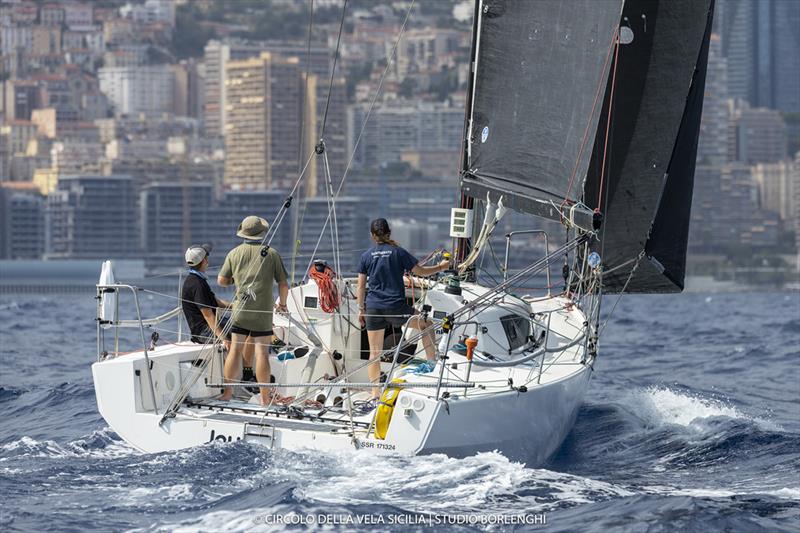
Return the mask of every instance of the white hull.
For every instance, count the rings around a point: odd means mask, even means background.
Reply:
[[[307,409],[290,413],[284,408],[267,409],[242,399],[230,402],[215,400],[221,390],[205,385],[222,383],[222,353],[215,353],[185,401],[171,418],[161,418],[182,383],[191,382],[199,371],[193,364],[209,349],[186,341],[162,346],[148,352],[152,370],[148,372],[143,351],[122,355],[95,363],[92,368],[100,414],[122,438],[144,452],[158,452],[196,446],[214,440],[255,442],[274,449],[353,449],[380,454],[418,454],[443,453],[452,456],[466,456],[482,451],[499,450],[509,458],[537,466],[555,452],[571,429],[592,373],[583,342],[548,356],[541,368],[541,358],[509,368],[468,367],[465,357],[450,350],[442,381],[458,384],[467,380],[476,384],[476,388],[449,388],[437,397],[434,388],[405,388],[400,392],[384,439],[375,438],[372,413],[350,418],[346,409],[334,404],[348,395],[342,385],[313,393],[325,395],[325,410]],[[315,361],[308,357],[284,361],[271,358],[272,371],[278,383],[319,382],[326,375],[341,374],[340,361],[321,355]],[[583,313],[573,306],[552,313],[552,334],[548,336],[547,346],[567,345],[585,319]],[[339,336],[339,347],[351,369],[361,362],[360,353],[348,345],[356,340],[336,333],[336,322],[327,316],[328,325],[322,320],[312,321],[320,338],[336,345],[331,336]],[[431,373],[418,375],[401,366],[394,373],[411,384],[436,384],[441,370],[441,361]],[[450,295],[432,290],[427,297],[435,309],[445,308]],[[534,308],[563,306],[567,300],[555,298],[537,302],[515,301]],[[276,331],[287,338],[300,332],[290,332],[276,321]],[[480,315],[481,323],[492,324],[491,307]],[[299,301],[316,287],[310,284],[300,288]],[[280,388],[282,394],[297,395],[299,388]],[[366,381],[366,371],[351,378],[351,382]],[[487,354],[492,346],[488,336],[481,346]],[[508,313],[508,307],[498,306],[496,314]],[[382,362],[382,371],[389,372],[391,364]],[[352,398],[364,397],[366,391],[357,391]]]

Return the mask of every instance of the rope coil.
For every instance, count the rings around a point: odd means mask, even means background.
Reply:
[[[314,280],[318,287],[319,301],[319,305],[322,310],[327,313],[332,313],[336,312],[340,304],[340,296],[335,280],[337,276],[334,270],[329,266],[322,262],[316,262],[309,270],[308,275]]]

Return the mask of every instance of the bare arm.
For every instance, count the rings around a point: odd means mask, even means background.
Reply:
[[[221,286],[223,287],[227,287],[233,284],[233,280],[232,278],[219,275],[217,279],[217,283]]]
[[[367,278],[366,274],[358,274],[357,295],[357,302],[359,310],[365,309],[365,302],[366,288]]]
[[[284,281],[279,282],[279,302],[277,308],[278,311],[287,311],[287,303],[289,288],[288,282],[284,280]]]
[[[222,333],[221,329],[217,326],[215,315],[213,311],[209,308],[205,307],[200,307],[201,312],[210,330],[213,331],[216,336],[222,338]]]
[[[359,312],[359,321],[363,327],[365,324],[365,319],[364,315],[365,311],[365,301],[367,278],[366,274],[361,274],[361,272],[358,276],[358,281],[356,295],[357,293],[357,301]]]
[[[412,268],[411,272],[415,275],[421,277],[427,277],[439,272],[446,270],[449,266],[449,260],[442,260],[439,264],[432,266],[426,266],[416,265]]]
[[[216,297],[217,306],[220,308],[224,308],[222,309],[228,308],[232,305],[229,301]]]

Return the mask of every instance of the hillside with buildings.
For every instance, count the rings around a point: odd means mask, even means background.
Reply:
[[[108,257],[143,259],[151,269],[179,267],[183,250],[190,242],[213,241],[221,250],[233,245],[237,221],[253,212],[272,217],[306,162],[311,161],[296,202],[298,233],[285,223],[274,246],[308,259],[327,214],[324,163],[311,155],[323,125],[331,177],[336,187],[347,168],[348,178],[337,211],[347,270],[366,243],[366,221],[379,214],[391,219],[398,237],[417,253],[448,242],[447,222],[456,194],[469,55],[472,3],[446,0],[417,4],[384,80],[383,72],[410,2],[349,0],[335,73],[331,76],[341,14],[341,0],[316,0],[309,39],[309,0],[105,0],[92,2],[7,0],[0,3],[0,220],[0,259],[99,259]],[[786,267],[782,256],[796,254],[800,221],[800,2],[781,0],[719,0],[711,50],[695,187],[691,242],[694,272],[725,275],[739,268]],[[318,253],[325,254],[330,245],[325,239]]]

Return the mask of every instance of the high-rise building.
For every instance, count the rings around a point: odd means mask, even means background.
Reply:
[[[727,162],[727,146],[729,122],[729,108],[727,102],[728,98],[727,61],[722,55],[720,35],[712,34],[709,47],[709,53],[702,115],[697,153],[697,160],[699,164],[712,165],[721,165]]]
[[[47,258],[79,259],[136,258],[141,257],[138,221],[138,199],[132,179],[127,176],[115,175],[109,176],[80,175],[60,177],[56,190],[47,196]]]
[[[751,108],[745,105],[733,110],[731,117],[731,135],[730,140],[732,144],[729,151],[732,160],[743,162],[751,165],[759,163],[776,162],[784,160],[787,156],[787,149],[788,143],[786,125],[779,111],[765,108]]]
[[[398,162],[402,160],[404,152],[418,150],[450,152],[454,158],[460,150],[464,113],[463,109],[444,103],[421,102],[417,103],[398,101],[373,109],[359,142],[355,155],[355,162],[362,168],[377,168],[388,163]],[[349,146],[353,150],[370,104],[356,104],[351,106],[349,119],[350,127]]]
[[[203,107],[204,81],[200,71],[198,62],[194,59],[184,60],[177,64],[171,65],[173,72],[174,79],[173,90],[173,107],[172,112],[178,116],[186,116],[196,118],[202,118]]]
[[[797,50],[800,39],[800,3],[795,0],[725,0],[720,11],[720,25],[722,36],[722,53],[728,59],[730,96],[748,101],[754,107],[767,107],[787,112],[800,112],[800,55]]]
[[[114,104],[116,115],[141,113],[150,114],[157,114],[171,111],[173,107],[173,72],[169,65],[152,65],[148,66],[112,67],[101,67],[98,72],[100,88]]]
[[[43,198],[36,188],[29,183],[2,183],[0,187],[0,259],[39,259],[44,252],[45,246],[44,202]]]
[[[227,96],[226,71],[228,62],[258,57],[262,52],[268,52],[286,57],[297,57],[301,71],[306,72],[306,58],[309,53],[306,43],[292,43],[268,41],[258,42],[251,42],[239,40],[211,40],[206,45],[204,51],[204,60],[206,71],[204,81],[205,93],[204,112],[206,135],[221,136],[225,134]],[[331,55],[330,50],[323,46],[311,45],[308,72],[328,80],[330,76]]]
[[[180,265],[185,250],[190,244],[210,241],[207,229],[211,223],[213,214],[211,210],[213,195],[213,184],[209,182],[192,182],[184,184],[174,181],[153,183],[143,186],[140,195],[141,246],[148,265]]]
[[[792,224],[797,213],[795,203],[796,173],[794,161],[788,160],[775,163],[761,163],[752,167],[752,174],[758,188],[759,198],[759,207],[779,214],[782,220]]]
[[[227,66],[226,92],[227,96],[225,134],[226,157],[225,166],[225,183],[234,187],[264,189],[286,186],[296,173],[301,115],[301,75],[297,58],[284,58],[265,52],[258,57],[246,60],[229,62]]]
[[[322,260],[327,262],[332,268],[336,268],[333,250],[332,223],[325,224],[328,218],[329,206],[326,197],[308,198],[303,203],[303,223],[298,233],[299,251],[295,267],[296,280],[303,276],[306,268],[312,260]],[[366,201],[360,198],[343,196],[336,199],[336,217],[338,233],[338,249],[340,253],[341,273],[350,274],[355,272],[360,256],[370,245],[368,226],[370,218],[365,208]],[[287,264],[287,270],[291,270],[291,266]]]
[[[174,268],[183,264],[183,254],[189,243],[211,243],[214,248],[211,261],[213,265],[219,266],[228,251],[242,242],[235,234],[238,226],[246,216],[255,215],[266,218],[272,225],[286,198],[285,191],[226,191],[217,199],[214,194],[214,187],[211,181],[193,181],[185,185],[174,179],[143,185],[140,195],[141,245],[148,268]],[[274,235],[269,242],[285,259],[291,255],[290,241],[291,233],[289,218],[285,217],[281,225],[273,229]]]
[[[343,174],[349,155],[347,148],[347,100],[345,80],[341,77],[341,66],[331,84],[331,51],[326,47],[313,43],[309,51],[305,42],[278,42],[274,41],[252,42],[237,40],[211,41],[205,46],[204,65],[204,123],[206,134],[212,136],[225,135],[228,130],[228,116],[231,106],[228,95],[229,87],[226,83],[229,63],[259,57],[262,52],[268,52],[276,62],[279,58],[297,60],[297,72],[303,76],[296,91],[300,99],[301,112],[287,128],[293,128],[297,139],[303,138],[301,147],[294,143],[294,161],[291,174],[294,178],[313,151],[325,122],[326,153],[333,182],[337,182]],[[302,190],[303,196],[314,196],[323,190],[325,177],[323,157],[315,157],[310,160]]]

